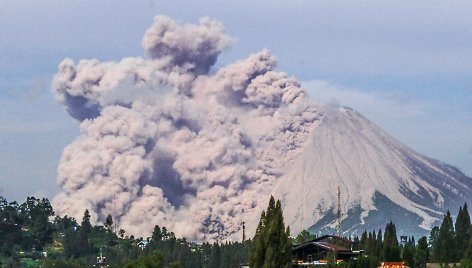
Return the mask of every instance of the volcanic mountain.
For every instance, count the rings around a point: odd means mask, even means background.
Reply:
[[[369,230],[383,228],[388,221],[394,221],[400,234],[423,234],[441,219],[447,209],[455,213],[460,206],[472,200],[472,179],[453,167],[422,155],[416,152],[392,137],[356,111],[346,107],[319,106],[321,116],[320,123],[314,130],[303,151],[292,166],[276,184],[273,194],[283,202],[285,219],[294,234],[304,229],[308,229],[314,232],[325,231],[333,232],[337,225],[337,190],[340,189],[341,229],[344,234],[358,233],[364,229]]]
[[[179,236],[196,241],[220,240],[240,235],[241,222],[248,222],[248,232],[255,232],[260,213],[272,194],[283,201],[286,221],[295,235],[303,229],[322,230],[334,227],[337,204],[337,187],[341,192],[342,229],[346,232],[383,227],[388,220],[393,220],[405,232],[423,232],[440,219],[447,209],[455,210],[471,197],[472,180],[456,169],[420,155],[394,139],[356,112],[349,109],[315,104],[295,78],[277,70],[277,59],[267,48],[224,66],[215,66],[219,55],[233,42],[219,22],[206,18],[201,18],[198,24],[180,24],[165,16],[157,16],[142,38],[145,57],[127,57],[118,61],[102,62],[96,59],[83,59],[76,63],[71,59],[65,59],[60,63],[51,88],[56,99],[80,125],[80,135],[64,148],[58,167],[57,181],[62,190],[52,201],[58,215],[69,215],[79,220],[88,208],[93,223],[103,223],[109,214],[127,233],[145,237],[151,233],[155,225],[164,226]]]

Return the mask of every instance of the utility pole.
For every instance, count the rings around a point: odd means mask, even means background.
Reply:
[[[341,195],[340,188],[338,185],[337,190],[337,225],[336,227],[338,236],[341,236],[341,215],[342,217],[341,208]]]
[[[113,217],[115,221],[114,226],[114,233],[116,236],[117,232],[117,223],[116,212],[116,208],[115,195],[113,195],[113,201],[114,211],[114,215]]]

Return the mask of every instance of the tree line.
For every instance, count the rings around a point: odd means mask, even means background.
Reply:
[[[113,231],[114,224],[112,216],[108,216],[103,224],[91,225],[89,213],[86,209],[80,222],[68,216],[56,216],[48,199],[42,198],[28,197],[24,203],[10,202],[0,196],[0,267],[92,267],[97,261],[96,257],[101,253],[106,256],[108,267],[184,267],[227,268],[238,267],[242,264],[250,264],[251,268],[289,267],[291,260],[291,250],[293,246],[315,239],[315,235],[304,229],[296,238],[290,238],[290,228],[284,224],[281,202],[271,197],[267,209],[262,213],[253,239],[241,242],[209,243],[198,244],[183,238],[179,238],[167,228],[156,225],[150,237],[145,238],[129,235],[121,228],[117,234]],[[394,222],[389,222],[383,230],[363,232],[360,237],[351,238],[362,252],[356,262],[342,265],[351,267],[368,268],[378,267],[380,262],[388,262],[405,261],[407,266],[414,268],[425,268],[427,262],[446,263],[460,263],[463,268],[472,268],[472,226],[467,206],[460,207],[455,223],[449,211],[445,215],[440,226],[432,228],[429,237],[423,236],[416,241],[414,237],[402,237],[400,244]]]
[[[449,263],[460,263],[462,268],[472,268],[472,227],[467,204],[459,208],[459,211],[454,224],[449,210],[445,215],[440,226],[433,227],[430,233],[429,237],[424,236],[415,241],[415,237],[403,237],[403,243],[398,242],[396,228],[393,222],[388,223],[382,236],[382,230],[374,231],[370,232],[364,231],[360,238],[355,237],[354,240],[358,240],[360,248],[364,251],[359,260],[358,267],[378,267],[380,262],[393,262],[404,261],[408,267],[417,268],[425,268],[427,262],[444,264]]]
[[[30,196],[22,205],[15,202],[9,202],[4,198],[0,196],[0,267],[92,267],[97,261],[97,257],[100,253],[105,256],[108,267],[152,267],[163,268],[167,267],[210,268],[232,268],[248,262],[250,247],[250,241],[241,242],[207,243],[198,244],[185,239],[176,237],[174,233],[165,227],[155,226],[151,236],[146,238],[129,235],[121,228],[117,234],[113,230],[114,225],[112,215],[108,216],[103,224],[91,225],[89,211],[85,210],[82,218],[79,223],[76,219],[66,216],[56,216],[54,211],[48,199],[38,199]]]

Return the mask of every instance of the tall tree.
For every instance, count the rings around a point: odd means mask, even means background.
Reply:
[[[472,236],[469,240],[468,245],[466,248],[464,255],[464,257],[469,259],[472,260]],[[471,226],[471,233],[472,231],[472,224]]]
[[[409,267],[414,267],[415,263],[414,262],[414,257],[416,249],[415,248],[415,242],[414,237],[410,237],[412,238],[408,238],[408,240],[404,246],[402,252],[402,259],[406,264]]]
[[[88,210],[86,209],[84,213],[84,214],[78,234],[77,241],[77,245],[80,249],[79,254],[86,254],[89,252],[90,248],[89,240],[89,236],[92,230],[92,226],[90,222],[90,218],[91,218]]]
[[[289,227],[285,228],[285,225],[283,221],[283,213],[280,201],[275,202],[274,198],[271,196],[268,207],[266,212],[262,212],[260,220],[253,240],[253,244],[251,248],[250,266],[256,268],[285,267],[289,267],[291,256],[291,243],[289,238],[290,232]]]
[[[220,268],[221,264],[221,249],[219,244],[215,242],[212,246],[210,256],[209,264],[209,268]]]
[[[383,242],[382,237],[382,231],[380,228],[377,235],[377,240],[375,242],[373,246],[374,246],[374,253],[376,257],[380,258],[380,257],[382,253]],[[374,235],[375,237],[375,233],[374,231]]]
[[[81,230],[83,230],[87,234],[91,232],[92,228],[91,222],[90,221],[91,217],[89,212],[87,208],[84,212],[84,213],[81,224]]]
[[[364,231],[361,235],[360,244],[360,249],[365,250],[366,250],[368,241],[368,237],[367,232],[365,229]]]
[[[7,200],[0,196],[0,255],[4,255],[9,256],[13,254],[13,248],[16,243],[21,240],[21,218],[18,214],[18,205],[16,202],[12,202],[8,203]]]
[[[455,261],[455,252],[454,237],[455,235],[453,223],[451,215],[448,210],[439,229],[438,236],[433,247],[433,255],[436,261],[443,263],[450,263]]]
[[[415,265],[416,268],[425,268],[426,264],[429,260],[429,255],[428,242],[426,236],[424,236],[418,240],[418,243],[414,257],[414,261]]]
[[[159,225],[155,225],[152,233],[152,241],[156,242],[156,243],[161,241],[162,239],[162,233],[160,228]]]
[[[466,202],[464,205],[465,206],[460,208],[455,224],[455,231],[456,233],[455,238],[456,255],[456,261],[464,257],[465,252],[468,246],[469,241],[471,237],[471,222]]]
[[[391,262],[395,262],[400,261],[400,249],[397,238],[396,232],[396,228],[393,222],[391,220],[386,226],[385,230],[384,239],[382,246],[382,258],[384,261]]]
[[[109,213],[108,216],[106,218],[104,225],[109,231],[112,231],[113,221],[112,217]]]
[[[434,261],[438,261],[438,257],[437,255],[439,254],[437,246],[437,241],[439,234],[439,228],[438,226],[434,226],[430,232],[430,235],[428,241],[429,248],[431,248],[430,257],[431,260]]]
[[[49,218],[54,215],[54,211],[48,199],[44,198],[40,199],[33,197],[27,197],[26,202],[20,205],[19,210],[20,215],[23,219],[24,225],[28,231],[31,235],[32,241],[32,245],[36,247],[36,249],[41,249],[43,245],[47,243],[52,241],[53,225],[49,222]]]

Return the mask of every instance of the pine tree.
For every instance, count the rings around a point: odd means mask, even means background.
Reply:
[[[470,217],[468,211],[467,205],[465,202],[464,207],[459,208],[459,212],[456,220],[455,227],[456,236],[455,243],[456,250],[455,256],[457,261],[463,258],[468,245],[469,241],[471,237],[470,229],[471,223]]]
[[[112,216],[109,213],[108,216],[107,215],[104,225],[110,232],[112,230],[113,222]]]
[[[167,240],[169,237],[169,235],[166,227],[164,226],[161,231],[162,231],[162,240]]]
[[[415,248],[415,244],[414,237],[410,237],[412,238],[408,238],[408,240],[404,247],[403,248],[402,255],[402,259],[406,264],[409,267],[414,267],[414,262]]]
[[[90,219],[91,217],[89,212],[87,208],[84,212],[84,215],[82,219],[81,226],[81,230],[83,230],[86,234],[90,233],[92,229],[92,224],[91,226]]]
[[[81,223],[81,227],[79,230],[77,241],[77,245],[79,249],[79,254],[87,254],[89,251],[90,247],[89,240],[89,236],[91,232],[92,228],[92,226],[90,222],[90,215],[88,210],[86,209]]]
[[[428,243],[427,238],[424,236],[418,240],[418,243],[414,257],[414,261],[415,265],[416,268],[425,268],[426,264],[429,260],[429,254]]]
[[[384,240],[382,246],[382,260],[389,262],[395,262],[400,261],[400,249],[397,238],[396,232],[396,228],[392,221],[390,221],[387,225],[385,229]]]
[[[215,242],[212,246],[211,251],[210,257],[209,268],[220,268],[221,264],[221,250],[219,244]]]
[[[451,215],[448,210],[439,229],[439,233],[437,238],[433,247],[433,252],[436,259],[434,260],[444,263],[449,263],[454,262],[455,258],[454,259],[455,252],[454,237],[455,235],[453,223]]]
[[[438,226],[434,226],[431,231],[430,233],[429,240],[429,246],[432,250],[431,249],[430,259],[435,262],[437,262],[439,259],[439,252],[437,240],[438,240],[439,232],[439,228]]]
[[[360,249],[365,250],[366,250],[368,241],[368,237],[367,232],[365,229],[361,236],[360,243]]]
[[[251,248],[250,262],[250,266],[256,268],[285,267],[289,267],[291,252],[290,231],[288,227],[286,229],[283,220],[283,214],[280,201],[275,202],[274,198],[271,196],[268,207],[266,212],[262,212],[260,220],[253,240],[253,244]]]
[[[382,237],[382,231],[380,228],[377,235],[377,240],[375,241],[374,248],[374,253],[377,258],[381,258],[380,257],[382,253],[383,242]],[[375,233],[374,231],[374,235],[375,237]]]
[[[156,241],[161,241],[162,239],[162,233],[160,227],[157,225],[155,225],[153,231],[152,235],[152,239]]]
[[[464,257],[468,259],[472,260],[472,236],[469,240],[468,244],[465,250]],[[472,234],[472,224],[470,227],[470,231]]]

